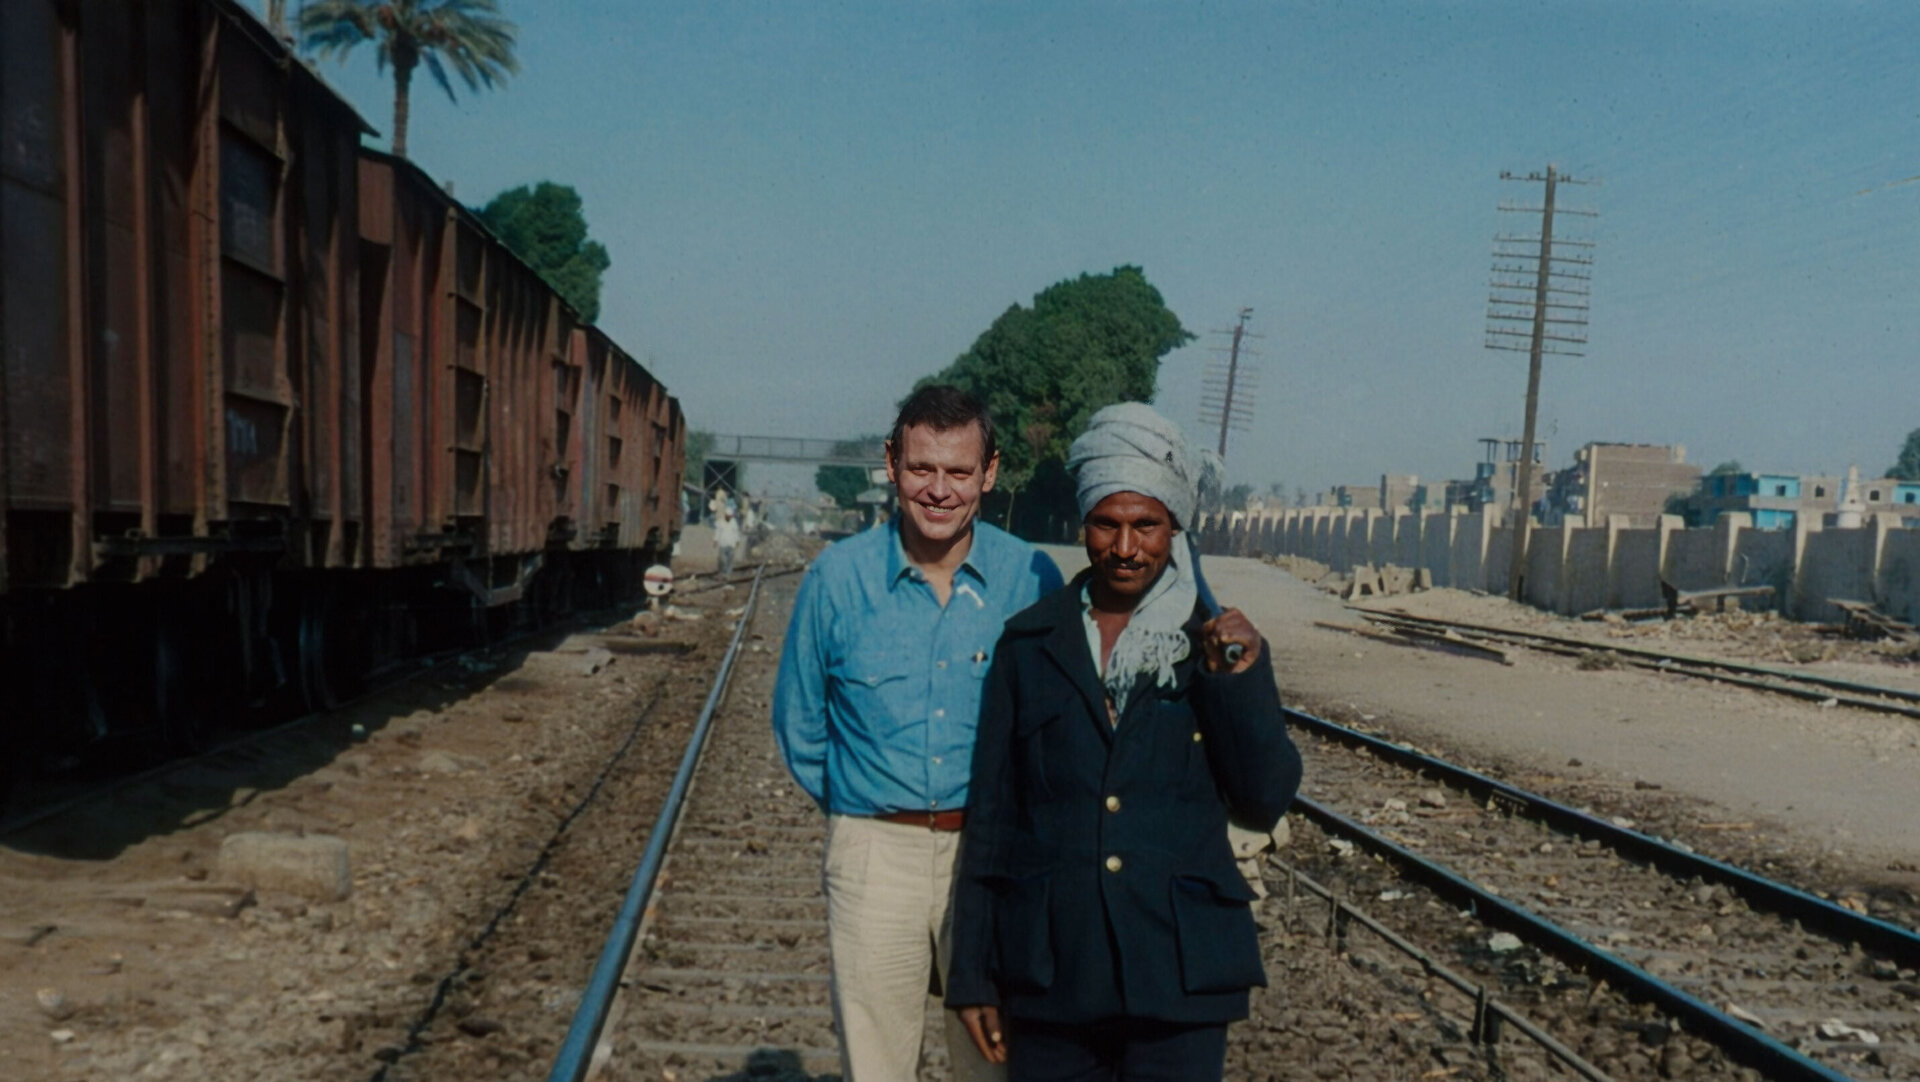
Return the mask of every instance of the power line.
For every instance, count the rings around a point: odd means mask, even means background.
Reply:
[[[1250,364],[1243,365],[1242,356],[1257,356],[1250,350],[1243,350],[1243,339],[1263,337],[1247,334],[1246,327],[1253,310],[1248,306],[1240,311],[1236,325],[1229,331],[1223,330],[1212,333],[1231,335],[1231,346],[1226,350],[1228,357],[1223,367],[1217,362],[1209,367],[1202,380],[1201,417],[1203,423],[1218,426],[1218,452],[1223,461],[1226,457],[1229,430],[1245,431],[1251,425],[1255,374]]]
[[[1596,212],[1556,207],[1558,185],[1590,183],[1561,175],[1550,162],[1544,174],[1532,173],[1522,176],[1503,171],[1500,179],[1544,184],[1543,206],[1533,208],[1501,203],[1501,212],[1540,214],[1541,225],[1538,237],[1496,235],[1487,317],[1486,348],[1529,352],[1528,380],[1520,458],[1512,498],[1516,509],[1510,559],[1508,593],[1513,600],[1521,600],[1532,514],[1531,489],[1542,359],[1543,354],[1583,356],[1574,346],[1586,346],[1593,242],[1561,239],[1560,246],[1572,249],[1571,255],[1555,255],[1555,214],[1595,218]],[[1511,324],[1530,324],[1524,332]]]

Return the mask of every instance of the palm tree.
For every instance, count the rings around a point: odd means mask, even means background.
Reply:
[[[516,26],[498,15],[498,0],[308,0],[299,11],[298,25],[305,47],[324,59],[343,56],[362,41],[377,41],[376,61],[381,71],[392,64],[395,86],[392,152],[405,158],[410,104],[410,87],[415,68],[422,63],[452,100],[455,95],[446,70],[450,65],[472,91],[494,85],[519,69],[513,53]]]

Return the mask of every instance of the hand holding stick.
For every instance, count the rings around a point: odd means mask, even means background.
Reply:
[[[1257,659],[1261,641],[1258,631],[1239,609],[1224,609],[1214,596],[1201,570],[1198,545],[1192,533],[1188,531],[1189,561],[1199,599],[1213,617],[1202,628],[1202,645],[1206,655],[1208,672],[1244,672]]]

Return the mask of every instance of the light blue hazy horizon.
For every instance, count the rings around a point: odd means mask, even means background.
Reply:
[[[1913,354],[1920,339],[1920,182],[1920,109],[1907,53],[1920,36],[1920,6],[1890,3],[1015,4],[503,2],[520,29],[521,73],[501,89],[448,100],[424,75],[414,82],[411,156],[470,202],[543,178],[574,185],[610,255],[601,324],[678,394],[693,425],[715,431],[836,437],[883,430],[910,383],[952,361],[1001,312],[1058,280],[1137,263],[1199,340],[1162,365],[1158,405],[1200,438],[1200,381],[1239,309],[1251,306],[1258,379],[1252,428],[1231,437],[1230,479],[1313,490],[1407,472],[1432,480],[1469,475],[1480,437],[1520,433],[1526,356],[1482,348],[1494,235],[1538,233],[1538,216],[1498,213],[1500,203],[1538,207],[1541,186],[1498,179],[1556,167],[1599,185],[1561,188],[1561,205],[1598,210],[1557,230],[1596,242],[1586,356],[1547,358],[1539,425],[1557,467],[1587,440],[1687,444],[1690,460],[1796,472],[1880,471],[1920,420]],[[391,89],[367,49],[320,69],[379,130],[390,126]]]

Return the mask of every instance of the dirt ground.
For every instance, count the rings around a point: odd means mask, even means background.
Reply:
[[[1270,564],[1247,558],[1207,557],[1205,571],[1221,603],[1240,606],[1273,642],[1284,697],[1476,764],[1545,792],[1610,790],[1668,808],[1663,817],[1696,828],[1689,844],[1748,863],[1789,858],[1837,883],[1864,883],[1920,892],[1920,720],[1819,704],[1635,669],[1582,670],[1577,660],[1514,649],[1512,666],[1437,651],[1390,645],[1314,626],[1314,622],[1363,623],[1340,599]],[[1493,597],[1446,589],[1367,599],[1368,606],[1420,615],[1564,635],[1780,667],[1882,685],[1920,689],[1920,662],[1895,659],[1874,648],[1821,640],[1804,627],[1745,613],[1625,627],[1564,618]],[[1050,548],[1068,575],[1086,563],[1080,549]]]
[[[577,903],[580,955],[523,958],[502,977],[467,964],[490,921],[511,927],[574,873],[559,849],[546,873],[528,875],[616,749],[631,737],[634,750],[609,780],[604,807],[653,759],[671,769],[730,633],[745,587],[711,588],[712,551],[696,547],[682,562],[681,619],[592,627],[471,654],[330,716],[146,782],[3,840],[0,859],[0,1077],[12,1080],[159,1078],[371,1078],[408,1049],[412,1024],[441,992],[459,1021],[424,1033],[399,1067],[437,1059],[416,1046],[434,1038],[486,1042],[496,1078],[520,1069],[543,1075],[639,852],[599,852],[610,883]],[[351,894],[339,900],[288,887],[259,886],[221,860],[222,840],[241,831],[343,839],[349,856]],[[507,1032],[469,1007],[490,997],[534,1000],[555,1020],[550,1033]],[[619,809],[639,847],[659,794],[644,793],[640,810]]]

